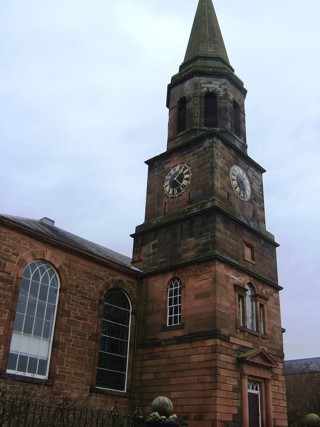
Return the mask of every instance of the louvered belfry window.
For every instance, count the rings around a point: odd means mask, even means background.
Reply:
[[[217,127],[217,98],[215,94],[213,93],[206,93],[205,97],[204,112],[204,126],[207,127],[213,127],[213,128]]]
[[[186,129],[187,109],[187,102],[185,97],[179,99],[177,109],[178,107],[177,116],[177,132],[179,133],[185,130]]]
[[[240,109],[239,105],[235,100],[233,103],[233,123],[234,133],[239,137],[241,137],[241,126],[240,113]]]

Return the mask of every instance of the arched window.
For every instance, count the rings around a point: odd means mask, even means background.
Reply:
[[[207,127],[217,127],[217,96],[213,93],[209,93],[209,92],[205,94],[204,113],[204,126]]]
[[[39,378],[48,378],[48,373],[58,298],[59,282],[57,274],[53,268],[48,264],[42,261],[33,261],[24,270],[19,294],[9,355],[7,368],[7,372],[11,373]]]
[[[129,344],[130,333],[131,313],[131,305],[129,299],[121,290],[113,289],[106,294],[101,325],[100,342],[96,382],[97,387],[121,391],[126,391]]]
[[[248,330],[252,330],[261,334],[266,335],[267,333],[267,320],[266,316],[267,306],[265,298],[261,295],[257,294],[253,286],[249,283],[244,288],[235,286],[236,291],[237,303],[237,328],[244,328]]]
[[[177,120],[177,132],[179,133],[185,130],[186,128],[186,111],[187,101],[185,97],[184,97],[180,99],[179,99],[178,103]]]
[[[181,324],[181,281],[177,278],[173,278],[170,283],[168,289],[168,293],[167,316],[167,325],[172,326]]]
[[[234,133],[239,137],[241,137],[241,126],[240,113],[240,109],[239,105],[235,100],[233,103],[233,123]]]
[[[252,285],[248,284],[249,285],[246,285],[247,292],[246,293],[246,318],[247,328],[250,329],[255,330],[256,328],[255,304],[254,297],[254,290]]]

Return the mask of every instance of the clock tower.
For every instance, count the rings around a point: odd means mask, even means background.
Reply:
[[[235,426],[252,427],[286,426],[286,414],[282,337],[276,257],[276,244],[273,235],[266,231],[262,175],[265,170],[248,155],[247,149],[244,100],[247,91],[230,64],[213,5],[211,0],[199,0],[198,6],[184,60],[177,74],[173,76],[167,90],[167,106],[169,110],[168,138],[166,151],[147,161],[148,175],[145,222],[137,227],[134,235],[133,264],[142,271],[140,303],[140,323],[138,339],[134,395],[135,404],[149,410],[152,399],[162,394],[170,398],[181,421],[186,419],[191,427]]]

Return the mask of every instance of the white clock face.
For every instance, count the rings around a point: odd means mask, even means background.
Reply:
[[[243,170],[243,169],[236,165],[233,165],[230,170],[230,176],[231,184],[236,194],[240,199],[244,201],[248,201],[250,199],[251,193],[251,186],[247,175]]]

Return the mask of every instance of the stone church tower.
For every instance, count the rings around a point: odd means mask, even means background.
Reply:
[[[134,397],[136,405],[150,408],[150,403],[157,395],[165,395],[173,401],[175,412],[192,427],[234,426],[251,427],[286,426],[286,412],[282,338],[276,256],[276,243],[273,236],[266,230],[262,176],[264,169],[247,155],[247,148],[244,101],[247,91],[230,64],[217,19],[211,0],[199,0],[198,6],[184,61],[168,86],[167,101],[169,112],[168,142],[166,151],[147,161],[148,173],[145,220],[134,232],[133,264],[143,271],[140,300],[141,310],[138,334]]]

